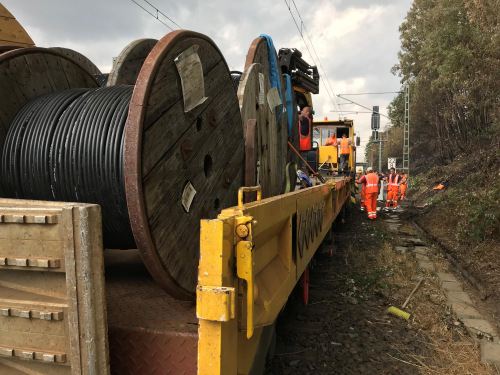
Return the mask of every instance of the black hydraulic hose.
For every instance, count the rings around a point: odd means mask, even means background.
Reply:
[[[240,71],[230,71],[232,81],[235,88],[237,91],[240,81],[241,77],[243,73]]]
[[[131,230],[125,194],[124,167],[124,141],[125,125],[133,87],[120,85],[95,89],[74,89],[48,94],[32,100],[22,108],[13,121],[9,129],[4,146],[1,167],[2,184],[9,196],[17,198],[92,203],[100,204],[102,211],[104,241],[107,248],[136,248]]]

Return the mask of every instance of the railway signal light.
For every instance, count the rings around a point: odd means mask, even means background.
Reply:
[[[380,119],[379,106],[373,106],[373,111],[371,119],[371,129],[374,130],[378,130],[380,127]]]

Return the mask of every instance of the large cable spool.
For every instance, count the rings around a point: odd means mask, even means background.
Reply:
[[[243,102],[247,100],[254,102],[255,107],[259,104],[260,108],[256,111],[259,115],[260,120],[257,124],[257,155],[259,166],[259,183],[262,188],[262,193],[263,197],[268,197],[284,193],[286,183],[285,179],[287,159],[287,140],[288,136],[287,121],[287,116],[286,111],[282,113],[281,117],[278,122],[279,115],[277,110],[271,111],[268,104],[267,97],[270,87],[270,66],[267,39],[263,37],[258,37],[252,43],[246,56],[245,69],[245,73],[258,76],[260,72],[263,76],[264,87],[263,100],[256,104],[256,97],[252,97],[244,93],[244,88],[242,87],[243,77],[238,88],[241,108],[251,108],[251,105],[245,105]],[[281,80],[281,93],[284,102],[286,95],[284,81],[282,77],[280,64],[277,64],[278,74]],[[263,70],[252,72],[246,70],[253,64],[260,64]],[[247,119],[251,118],[252,113],[248,114],[242,110],[242,116],[244,126]],[[250,82],[254,85],[256,80],[253,77]]]
[[[244,144],[238,101],[226,61],[212,40],[204,35],[188,31],[175,31],[162,38],[152,50],[141,69],[132,97],[126,130],[125,147],[126,191],[132,228],[137,244],[148,269],[158,283],[168,290],[175,289],[180,297],[192,296],[196,289],[199,257],[199,220],[216,217],[221,209],[237,204],[237,191],[242,184]],[[195,66],[198,57],[203,71],[181,80],[178,69],[186,72],[187,66]],[[181,202],[183,194],[188,202],[195,192],[194,198],[188,212]],[[201,102],[203,103],[190,109],[189,103]]]
[[[264,67],[260,64],[252,64],[245,69],[238,82],[237,92],[241,113],[243,129],[245,136],[246,149],[245,158],[245,186],[254,186],[260,184],[263,197],[267,197],[272,196],[274,184],[267,179],[269,174],[259,175],[259,170],[268,170],[271,158],[263,157],[260,148],[267,149],[268,143],[267,133],[259,132],[261,127],[265,128],[265,124],[271,121],[271,114],[264,98],[264,92],[269,89],[269,83],[266,84],[264,80]],[[248,122],[255,119],[254,123]]]
[[[242,185],[244,142],[237,98],[226,62],[213,42],[206,36],[188,31],[178,31],[169,34],[159,41],[145,60],[131,96],[123,141],[123,173],[126,205],[135,242],[148,269],[158,284],[173,296],[182,299],[192,299],[195,293],[199,255],[200,219],[214,218],[222,209],[237,204],[237,190]],[[23,66],[17,62],[30,55],[24,49],[5,53],[0,56],[0,73],[12,77],[8,81],[0,80],[0,99],[8,98],[9,89],[32,93],[26,97],[20,92],[14,103],[8,105],[8,116],[0,117],[2,127],[7,131],[16,113],[22,111],[29,100],[47,93],[79,87],[97,87],[91,74],[73,60],[49,50],[35,49],[33,61]],[[73,84],[62,87],[53,83],[62,80],[66,69],[75,71],[76,78],[70,80]],[[98,127],[92,125],[81,131],[81,138],[86,134],[97,139]],[[114,223],[114,218],[105,217],[105,206],[114,207],[107,202],[101,202],[96,192],[95,202],[103,206],[103,221]],[[47,76],[40,85],[27,78],[35,76]],[[97,90],[118,90],[120,85]],[[36,136],[32,136],[31,144],[36,145]],[[3,145],[5,138],[4,132],[0,137]],[[122,227],[118,232],[125,233],[127,229]],[[52,98],[57,109],[56,101],[64,99]],[[53,62],[50,56],[58,56]]]
[[[75,61],[53,50],[34,47],[11,50],[0,55],[0,102],[2,106],[0,113],[0,150],[3,150],[7,132],[14,118],[25,104],[33,99],[52,92],[76,88],[94,88],[99,86],[92,75]],[[0,185],[0,196],[6,196],[5,190]]]
[[[151,51],[158,41],[157,39],[139,39],[131,42],[121,51],[114,62],[107,82],[107,86],[120,85],[135,85],[138,76],[144,62]]]

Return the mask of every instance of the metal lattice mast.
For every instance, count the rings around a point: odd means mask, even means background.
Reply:
[[[410,99],[409,84],[405,85],[405,101],[404,124],[404,133],[403,156],[403,169],[409,176],[409,160],[410,162],[409,154],[410,150],[409,143],[409,118],[410,114],[409,99]]]

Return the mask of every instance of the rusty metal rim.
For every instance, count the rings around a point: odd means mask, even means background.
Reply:
[[[249,119],[247,123],[245,141],[245,177],[244,175],[245,186],[257,186],[256,175],[257,149],[257,127],[258,125],[256,119]],[[245,193],[244,201],[246,203],[250,202],[251,193]]]
[[[256,170],[256,162],[257,140],[256,142],[257,134],[257,121],[254,119],[249,119],[247,122],[246,136],[245,143],[245,186],[256,186],[256,180],[255,176]]]
[[[247,53],[245,65],[245,69],[253,63],[254,63],[255,55],[256,51],[259,49],[259,45],[262,43],[267,43],[267,42],[266,38],[262,37],[256,37],[251,44]]]
[[[186,30],[178,30],[165,35],[154,47],[146,59],[141,69],[132,95],[126,127],[124,146],[124,166],[126,198],[132,231],[141,256],[148,270],[158,284],[171,295],[176,298],[186,300],[194,300],[195,293],[188,291],[181,287],[163,266],[152,240],[145,205],[142,186],[142,146],[143,126],[147,104],[156,74],[165,57],[179,40],[186,38],[199,38],[211,44],[218,53],[229,71],[227,64],[220,50],[210,38],[202,34]]]

